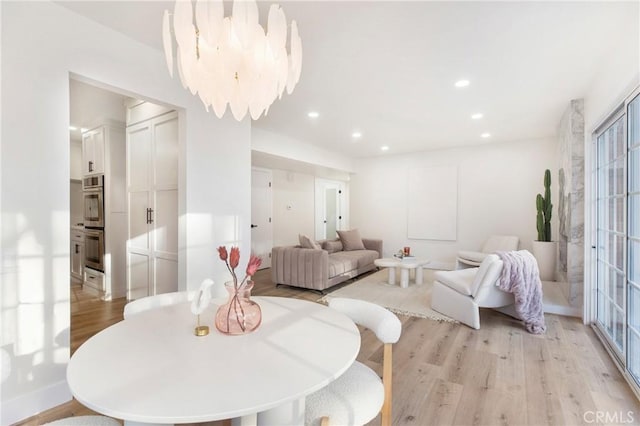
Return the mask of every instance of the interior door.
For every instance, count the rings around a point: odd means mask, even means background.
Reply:
[[[338,181],[334,181],[322,179],[316,179],[315,188],[315,200],[316,204],[315,219],[316,240],[336,238],[337,234],[336,231],[343,229],[347,226],[346,224],[344,208],[346,204],[345,193],[345,183]]]
[[[331,239],[336,237],[338,228],[338,217],[339,189],[335,187],[329,187],[325,189],[324,223],[325,225],[325,238]]]
[[[252,197],[251,228],[251,249],[253,254],[260,257],[262,261],[260,269],[271,267],[271,251],[273,244],[272,207],[272,172],[269,170],[252,168]]]

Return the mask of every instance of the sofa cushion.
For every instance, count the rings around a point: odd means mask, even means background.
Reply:
[[[357,228],[352,230],[338,230],[337,232],[340,239],[342,243],[344,251],[361,250],[365,249],[362,239]]]
[[[322,248],[327,251],[330,254],[342,251],[343,250],[343,246],[341,241],[339,240],[327,240],[322,243]]]
[[[479,268],[468,268],[464,269],[451,271],[439,271],[434,274],[435,280],[464,295],[471,296],[474,292],[474,279],[476,276]]]
[[[305,235],[299,234],[299,241],[300,245],[304,248],[313,249],[322,249],[321,245],[319,243]]]
[[[328,264],[329,262],[329,278],[344,274],[353,270],[357,270],[358,266],[358,259],[355,257],[345,255],[345,252],[337,252],[329,255]]]
[[[368,265],[373,264],[374,260],[379,258],[378,252],[374,250],[355,250],[351,251],[345,251],[338,253],[333,254],[338,255],[342,258],[346,258],[353,259],[356,263],[356,268],[359,269],[366,267]]]

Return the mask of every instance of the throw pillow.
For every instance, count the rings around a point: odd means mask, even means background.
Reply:
[[[330,254],[336,252],[343,251],[343,246],[341,241],[339,240],[330,240],[323,242],[322,247],[325,250]]]
[[[344,251],[363,250],[365,249],[363,242],[357,229],[345,231],[337,231],[339,237],[343,245]]]
[[[322,249],[321,245],[315,241],[310,239],[309,237],[305,235],[299,234],[299,241],[300,245],[304,248],[313,249]]]

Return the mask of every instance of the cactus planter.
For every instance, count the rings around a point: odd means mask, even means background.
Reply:
[[[550,188],[551,182],[550,170],[546,169],[544,176],[544,198],[541,194],[537,194],[536,199],[536,207],[537,211],[536,224],[538,236],[538,241],[551,241],[551,226],[552,208]]]
[[[536,259],[540,273],[540,279],[543,281],[553,281],[555,278],[555,274],[557,254],[557,242],[551,241],[551,222],[552,212],[551,193],[550,189],[551,183],[551,175],[550,170],[546,169],[544,175],[544,197],[541,193],[536,195],[536,208],[537,212],[536,219],[536,226],[538,238],[533,244],[533,254]]]

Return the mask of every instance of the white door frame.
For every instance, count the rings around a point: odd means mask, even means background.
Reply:
[[[348,197],[346,183],[341,181],[317,178],[315,180],[315,237],[317,240],[326,239],[326,224],[325,220],[326,198],[326,189],[330,188],[334,188],[340,191],[341,196],[337,198],[339,199],[336,208],[337,212],[336,225],[337,230],[348,228]]]
[[[254,243],[253,232],[254,226],[260,225],[261,231],[267,226],[266,234],[268,237],[265,241],[261,242],[261,251],[264,253],[262,257],[263,259],[260,269],[271,267],[271,249],[273,246],[273,190],[272,186],[273,178],[273,171],[269,169],[257,167],[252,167],[252,206],[251,229],[251,251],[255,254],[259,254]],[[253,186],[253,172],[265,173],[268,177],[270,190],[268,193],[268,221],[262,221],[258,224],[256,224],[256,218],[253,217],[253,207],[255,202],[253,195],[254,195]]]

